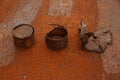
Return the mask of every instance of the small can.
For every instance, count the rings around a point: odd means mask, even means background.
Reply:
[[[54,25],[58,26],[57,27],[53,29],[53,30],[48,33],[47,32],[46,39],[46,43],[49,48],[55,50],[61,50],[65,48],[67,48],[68,40],[68,33],[64,26],[59,25],[55,24],[51,24]]]
[[[31,25],[27,24],[23,24],[19,25],[13,28],[12,33],[15,46],[19,48],[29,48],[33,46],[34,44],[34,29]]]

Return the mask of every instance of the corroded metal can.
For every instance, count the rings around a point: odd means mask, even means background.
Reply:
[[[46,39],[46,43],[49,48],[55,50],[61,50],[67,47],[68,41],[68,32],[67,31],[63,26],[57,25],[57,27],[53,29],[53,30],[48,33],[47,32]]]
[[[23,24],[19,25],[14,28],[13,27],[12,33],[14,41],[15,46],[19,48],[29,48],[33,46],[34,42],[34,29],[31,25],[27,24]]]

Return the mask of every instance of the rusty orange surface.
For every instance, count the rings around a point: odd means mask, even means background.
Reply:
[[[32,21],[31,25],[33,25],[35,29],[35,44],[32,48],[23,50],[17,50],[15,60],[10,64],[6,66],[0,68],[0,80],[103,80],[103,74],[104,72],[102,64],[101,55],[96,53],[93,53],[81,50],[80,36],[78,30],[79,25],[80,27],[80,20],[84,20],[89,30],[93,31],[97,28],[98,24],[98,16],[97,1],[95,0],[74,0],[74,6],[71,13],[70,17],[62,16],[52,16],[48,15],[48,11],[50,2],[50,0],[43,0],[43,4],[34,20]],[[45,40],[45,35],[54,27],[49,26],[50,23],[55,23],[64,25],[67,29],[68,31],[68,48],[60,51],[54,51],[49,49],[46,45]],[[10,0],[1,0],[0,3],[0,21],[1,23],[5,21],[10,21],[12,17],[17,10],[17,6],[24,2],[26,3],[29,0],[23,0],[19,1],[14,0],[8,1]],[[9,18],[5,19],[7,15]],[[33,13],[28,13],[31,14]]]

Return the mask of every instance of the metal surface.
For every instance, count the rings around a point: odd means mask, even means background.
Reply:
[[[55,28],[46,35],[46,43],[48,47],[54,50],[61,50],[67,47],[68,41],[68,32],[67,31],[63,26],[57,25],[58,27]]]
[[[105,52],[106,48],[107,50],[108,45],[111,45],[113,40],[112,39],[112,34],[110,29],[108,28],[110,27],[105,27],[101,29],[96,30],[98,31],[93,32],[89,32],[86,25],[82,22],[81,29],[79,29],[80,31],[81,41],[81,45],[82,49],[89,51],[98,53],[102,53]]]
[[[29,48],[33,46],[34,44],[34,29],[31,25],[26,24],[22,24],[20,25],[19,25],[14,28],[13,28],[12,32],[18,28],[24,26],[29,26],[31,28],[32,27],[32,32],[30,33],[33,33],[29,36],[21,38],[16,36],[16,35],[13,34],[14,43],[16,47],[21,48]],[[24,31],[23,32],[25,35]]]

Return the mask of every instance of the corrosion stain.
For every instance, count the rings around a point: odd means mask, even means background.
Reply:
[[[59,80],[102,80],[103,73],[101,56],[98,54],[82,51],[80,48],[80,42],[78,28],[81,19],[84,19],[89,30],[94,31],[96,28],[98,24],[98,20],[97,16],[98,16],[97,4],[96,0],[75,0],[73,1],[75,5],[74,6],[71,11],[71,13],[69,17],[67,17],[63,15],[56,16],[52,16],[48,15],[50,2],[49,0],[43,0],[43,2],[42,7],[39,7],[39,11],[35,20],[32,16],[32,19],[31,17],[34,12],[35,9],[35,13],[37,8],[31,9],[32,3],[33,2],[30,2],[29,8],[27,8],[21,11],[26,11],[23,13],[18,13],[20,17],[25,16],[26,14],[27,18],[19,18],[15,21],[19,22],[19,24],[23,23],[25,20],[25,23],[31,23],[31,22],[35,29],[35,44],[32,48],[24,50],[17,50],[17,54],[16,58],[13,62],[13,63],[5,67],[0,68],[0,79],[5,80],[5,79],[14,80],[20,80],[24,79],[33,80]],[[47,25],[51,23],[55,23],[60,24],[66,26],[66,27],[68,31],[68,48],[60,51],[54,51],[49,49],[46,45],[45,41],[45,37],[46,33],[50,31],[50,30],[54,28]],[[25,1],[37,1],[35,0],[23,0]],[[41,3],[38,0],[37,4]],[[35,3],[34,6],[38,6]],[[26,20],[30,20],[30,21],[26,21]],[[31,12],[31,15],[27,15],[30,14]],[[10,27],[10,26],[11,25],[7,26]]]

